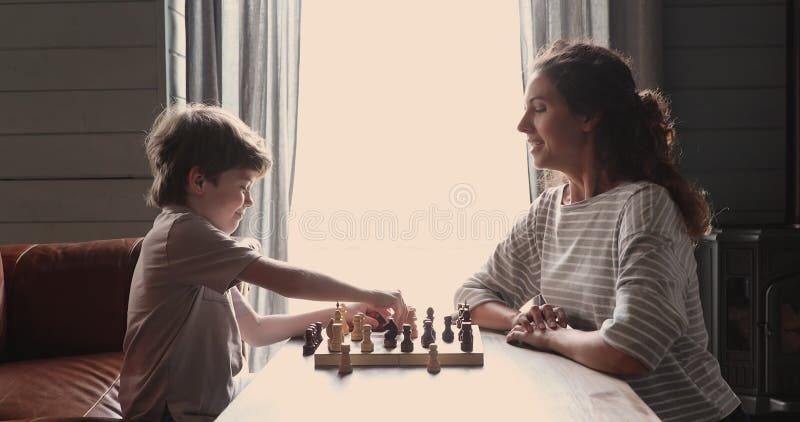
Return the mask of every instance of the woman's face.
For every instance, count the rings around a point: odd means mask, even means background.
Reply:
[[[542,169],[550,169],[568,173],[572,173],[584,163],[589,151],[587,147],[589,143],[586,134],[592,130],[594,125],[586,116],[575,114],[569,107],[565,99],[554,86],[548,77],[540,72],[533,73],[525,94],[525,111],[518,125],[518,130],[527,135],[527,141],[530,145],[535,167]]]

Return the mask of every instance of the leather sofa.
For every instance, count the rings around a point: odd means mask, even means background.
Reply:
[[[78,243],[18,245],[0,246],[2,261],[0,268],[0,420],[52,421],[81,420],[108,420],[121,418],[118,391],[129,292],[133,271],[140,253],[141,239],[117,239]]]

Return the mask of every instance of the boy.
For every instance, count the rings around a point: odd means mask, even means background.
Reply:
[[[255,181],[264,175],[271,164],[263,139],[237,118],[219,107],[192,104],[167,108],[156,120],[144,144],[154,177],[147,202],[162,209],[144,240],[132,280],[121,377],[120,400],[125,420],[213,420],[238,392],[239,376],[245,373],[241,347],[242,339],[254,346],[265,345],[303,332],[307,324],[319,320],[326,320],[333,311],[327,310],[301,315],[259,316],[245,301],[235,286],[241,280],[269,289],[284,296],[315,300],[349,300],[366,303],[381,311],[393,308],[399,321],[406,319],[407,309],[399,292],[360,289],[327,276],[263,257],[251,248],[231,237],[246,211],[253,203],[250,190]],[[367,311],[367,304],[357,303],[354,310]]]

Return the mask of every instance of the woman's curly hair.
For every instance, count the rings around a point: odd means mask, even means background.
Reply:
[[[689,236],[696,240],[710,231],[711,211],[704,191],[689,183],[678,171],[679,152],[669,105],[661,93],[653,90],[637,91],[631,70],[626,59],[617,52],[583,41],[558,41],[538,52],[531,70],[547,76],[565,100],[573,112],[588,116],[600,115],[595,134],[597,161],[603,164],[608,177],[611,181],[628,180],[647,180],[662,186],[667,190],[680,209]]]

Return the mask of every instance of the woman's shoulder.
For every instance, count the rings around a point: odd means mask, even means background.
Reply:
[[[621,218],[621,233],[648,232],[672,233],[679,229],[685,231],[685,226],[678,207],[665,187],[649,181],[640,181],[631,183],[626,187],[629,195],[625,202]]]

